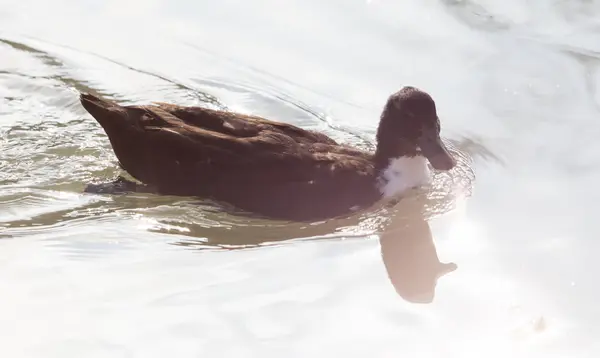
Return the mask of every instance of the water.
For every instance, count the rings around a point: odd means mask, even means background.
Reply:
[[[198,357],[312,356],[379,357],[594,357],[599,354],[600,312],[594,273],[599,270],[596,216],[600,170],[600,90],[600,1],[384,0],[218,1],[4,1],[0,5],[0,292],[0,353],[6,357]],[[87,182],[109,180],[120,173],[105,134],[79,104],[75,90],[91,91],[127,104],[158,101],[226,108],[286,121],[325,132],[348,143],[368,148],[386,97],[405,84],[424,88],[436,101],[444,135],[453,145],[462,165],[450,175],[438,175],[433,187],[391,208],[385,207],[347,219],[309,225],[246,218],[224,213],[217,205],[196,199],[146,195],[104,196],[81,193]],[[439,261],[456,263],[457,269],[435,281]]]

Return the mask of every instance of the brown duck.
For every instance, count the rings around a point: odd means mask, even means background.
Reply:
[[[246,212],[274,218],[294,220],[316,220],[344,215],[368,207],[383,198],[396,196],[411,188],[427,183],[430,175],[427,160],[437,170],[450,170],[456,163],[440,139],[440,126],[434,101],[427,93],[413,87],[405,87],[390,96],[382,112],[377,133],[377,146],[374,153],[367,152],[338,143],[326,135],[287,124],[253,116],[198,107],[189,107],[163,103],[135,106],[122,106],[89,94],[81,94],[81,103],[105,130],[121,167],[142,184],[128,186],[132,190],[150,190],[159,194],[203,197],[229,204]]]

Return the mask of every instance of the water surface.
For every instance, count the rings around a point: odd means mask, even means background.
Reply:
[[[0,354],[12,357],[197,357],[333,356],[356,357],[596,357],[600,352],[596,338],[600,332],[599,292],[594,283],[599,268],[596,216],[600,175],[600,91],[600,1],[383,0],[280,1],[76,1],[4,0],[0,9],[0,285]],[[126,104],[161,101],[234,110],[281,120],[324,132],[341,141],[370,149],[381,108],[390,94],[406,84],[423,88],[435,98],[442,123],[442,132],[460,158],[460,167],[448,175],[437,175],[432,187],[415,193],[393,208],[384,207],[350,218],[310,224],[276,222],[227,214],[218,205],[198,199],[147,195],[102,196],[82,193],[87,183],[112,179],[121,173],[104,132],[78,102],[77,91],[88,91]],[[457,269],[436,280],[440,263],[456,263]]]

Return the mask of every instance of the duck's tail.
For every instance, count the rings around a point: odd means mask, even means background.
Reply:
[[[94,118],[101,126],[109,138],[116,155],[120,160],[122,156],[130,153],[135,145],[135,140],[138,136],[139,132],[138,120],[142,111],[133,107],[123,106],[116,103],[96,96],[88,93],[80,93],[80,101],[82,105]]]
[[[80,93],[80,101],[84,108],[94,117],[106,115],[110,113],[112,109],[120,107],[116,103],[105,100],[91,94],[87,93]]]
[[[135,178],[141,181],[144,176],[140,175],[139,164],[147,154],[145,151],[146,147],[143,144],[143,137],[140,137],[139,130],[136,125],[137,117],[131,115],[135,110],[101,98],[88,93],[80,93],[80,101],[83,106],[94,118],[102,127],[107,135],[113,150],[122,168]]]

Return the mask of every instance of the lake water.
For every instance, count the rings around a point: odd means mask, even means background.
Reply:
[[[600,0],[370,0],[294,0],[148,1],[0,0],[0,293],[0,354],[4,357],[485,357],[597,357],[600,353],[600,291],[594,281],[599,268],[598,217],[600,166]],[[102,196],[82,193],[86,184],[121,175],[106,135],[78,102],[77,91],[89,91],[123,103],[159,101],[208,106],[251,113],[323,131],[344,142],[369,147],[386,97],[406,84],[429,91],[437,103],[444,137],[452,144],[461,165],[448,175],[437,174],[433,185],[396,204],[350,218],[310,224],[284,223],[226,214],[217,205],[197,199],[143,195]],[[458,265],[456,270],[438,278],[439,261]]]

